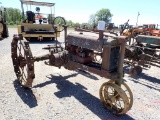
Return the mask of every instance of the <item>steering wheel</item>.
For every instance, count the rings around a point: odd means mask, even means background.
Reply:
[[[55,26],[59,27],[59,29],[57,29],[57,32],[62,32],[64,29],[63,25],[66,25],[66,22],[64,18],[60,16],[54,18],[53,23]]]

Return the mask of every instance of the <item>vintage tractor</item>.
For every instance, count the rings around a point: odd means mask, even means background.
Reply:
[[[140,34],[143,35],[141,34],[146,35],[151,35],[151,31],[154,30],[156,30],[156,25],[154,24],[143,24],[143,26],[137,26],[136,28],[132,29],[132,33],[136,36]]]
[[[6,8],[2,7],[2,9],[0,9],[0,38],[5,38],[9,36],[8,28],[6,22]],[[3,15],[2,13],[3,11]]]
[[[55,3],[42,2],[38,2],[29,0],[20,0],[22,9],[22,17],[23,21],[22,25],[18,25],[18,34],[22,34],[23,38],[24,36],[28,41],[33,40],[50,40],[54,40],[55,38],[60,36],[60,32],[58,32],[55,34],[52,26],[57,23],[57,24],[61,24],[59,23],[63,22],[64,25],[65,24],[65,20],[61,18],[60,19],[61,21],[59,21],[59,16],[58,18],[57,16],[55,20],[55,14],[56,13],[52,13],[54,9],[53,8],[55,4]],[[43,10],[45,5],[45,9],[50,8],[51,12],[50,14],[46,13],[40,13],[41,10],[39,6],[41,6]],[[25,12],[24,5],[28,6],[27,7],[27,10]],[[31,9],[35,8],[35,12],[34,13]],[[60,30],[61,28],[60,29],[57,25],[57,30]],[[28,9],[29,7],[30,9],[29,11]],[[58,20],[58,23],[57,22]]]
[[[107,109],[116,114],[123,114],[130,110],[132,106],[133,102],[133,96],[131,91],[127,84],[122,80],[124,75],[123,66],[125,49],[126,41],[128,40],[126,36],[115,36],[105,37],[103,34],[104,30],[99,30],[97,34],[93,32],[82,32],[76,31],[72,32],[67,35],[67,26],[63,25],[64,33],[64,39],[65,47],[62,47],[56,43],[55,45],[51,45],[43,48],[49,50],[49,53],[41,56],[33,56],[31,50],[29,43],[22,34],[14,35],[11,45],[12,60],[15,74],[16,74],[18,80],[22,86],[30,88],[32,87],[32,83],[35,77],[34,68],[34,62],[45,61],[44,64],[51,66],[55,66],[59,68],[63,67],[69,70],[74,70],[78,69],[96,74],[102,77],[110,79],[110,81],[105,83],[101,86],[99,91],[100,99]],[[53,29],[57,32],[61,32],[58,31],[56,26],[53,26]]]

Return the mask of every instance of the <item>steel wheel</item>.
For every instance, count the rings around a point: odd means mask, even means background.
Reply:
[[[123,114],[127,112],[128,111],[129,103],[128,99],[124,91],[117,85],[113,83],[109,83],[107,82],[103,84],[102,85],[99,92],[100,98],[102,102],[105,106],[107,109],[116,114]]]
[[[133,77],[134,77],[142,73],[142,67],[140,66],[134,66],[130,68],[129,71],[130,75]]]
[[[13,40],[11,44],[12,60],[14,68],[14,71],[17,77],[17,78],[22,86],[27,87],[31,87],[32,85],[33,80],[35,76],[34,73],[34,60],[32,56],[32,54],[30,50],[29,43],[27,40],[20,40],[18,36],[14,35],[14,36]]]
[[[64,29],[63,25],[66,25],[66,22],[64,18],[60,16],[56,17],[55,17],[53,21],[54,25],[60,28],[59,29],[57,32],[62,32]]]
[[[129,103],[128,110],[130,110],[133,104],[133,95],[131,90],[128,85],[124,82],[122,82],[121,87],[121,88],[125,93],[127,96]],[[111,80],[107,82],[114,83],[116,82],[112,80]]]

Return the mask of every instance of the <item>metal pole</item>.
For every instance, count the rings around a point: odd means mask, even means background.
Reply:
[[[139,13],[138,11],[137,20],[136,26],[138,26],[138,18],[140,14]]]
[[[2,11],[0,7],[0,16],[2,16]],[[0,4],[2,4],[1,1]],[[1,7],[2,7],[2,6],[1,5]]]
[[[53,5],[54,9],[53,7],[54,12],[54,16],[53,21],[55,18],[55,4],[54,2],[54,7]]]
[[[52,6],[51,8],[51,24],[52,22]]]
[[[24,20],[24,12],[23,3],[21,2],[22,15],[22,20]]]

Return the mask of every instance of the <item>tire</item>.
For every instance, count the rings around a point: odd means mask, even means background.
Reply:
[[[4,27],[2,35],[3,38],[9,37],[9,35],[8,28],[6,24],[4,24],[3,27]]]

